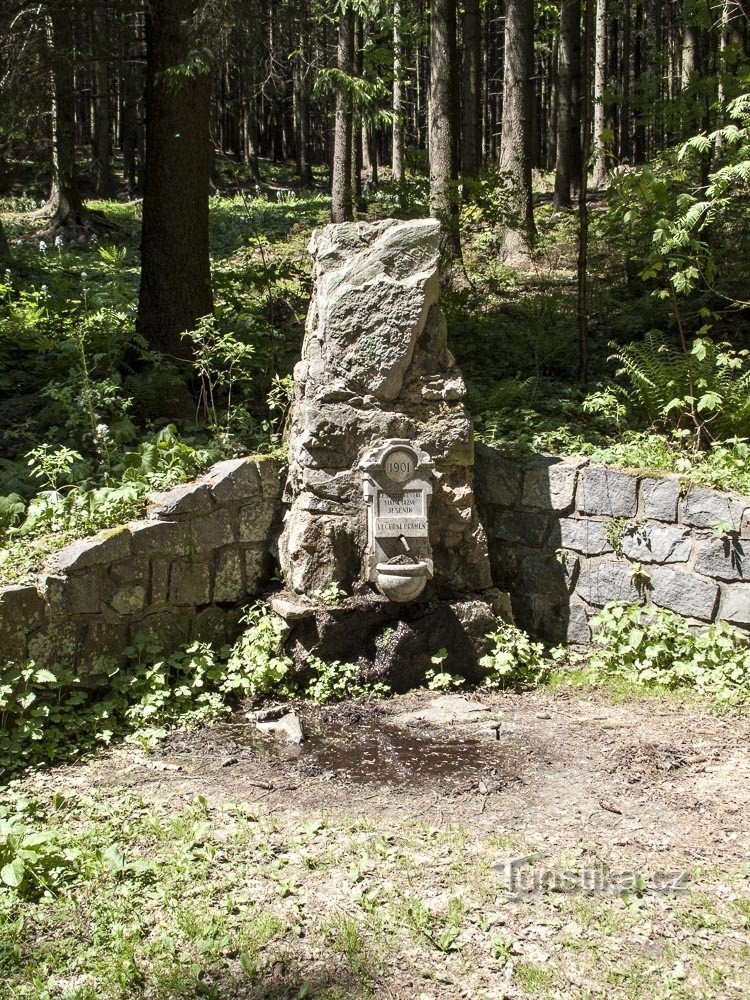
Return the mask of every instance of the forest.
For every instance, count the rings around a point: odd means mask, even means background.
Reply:
[[[750,386],[747,359],[748,10],[744,2],[493,2],[248,2],[7,3],[2,14],[0,188],[3,209],[0,343],[1,523],[9,541],[1,571],[11,578],[27,572],[44,547],[122,520],[151,487],[189,476],[217,456],[278,448],[309,289],[304,240],[323,222],[430,214],[442,221],[445,297],[453,349],[470,380],[471,407],[480,437],[506,447],[598,455],[609,462],[670,468],[718,485],[739,487],[749,482]]]
[[[718,997],[748,997],[750,691],[750,181],[750,0],[4,0],[0,6],[0,979],[9,998],[213,998]],[[463,545],[473,529],[475,672],[462,666],[441,629],[448,598],[434,590],[422,609],[391,617],[360,657],[292,641],[310,623],[346,632],[350,651],[362,622],[389,601],[363,578],[291,595],[278,551],[299,364],[313,288],[311,235],[329,224],[430,219],[449,349],[465,379],[469,452],[435,477],[433,507],[450,477]],[[427,646],[412,685],[387,666],[420,627]],[[560,644],[525,623],[516,611],[563,629]],[[405,470],[419,453],[391,431]],[[311,564],[340,556],[334,543],[311,554]],[[406,488],[388,497],[404,517]],[[436,549],[451,533],[435,519]],[[396,580],[409,557],[386,562]]]

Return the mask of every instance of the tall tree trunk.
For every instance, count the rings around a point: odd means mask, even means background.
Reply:
[[[594,102],[593,125],[593,147],[595,158],[593,177],[593,187],[600,189],[607,185],[608,161],[605,141],[606,117],[605,99],[607,64],[607,0],[596,0],[595,54],[594,59]]]
[[[430,81],[429,126],[430,204],[430,215],[441,222],[441,255],[445,263],[445,278],[450,281],[452,264],[462,261],[459,222],[460,209],[457,184],[456,141],[456,0],[432,0],[430,12]]]
[[[194,329],[199,318],[213,312],[209,254],[209,181],[212,158],[209,130],[211,78],[206,66],[189,66],[195,50],[192,25],[199,6],[198,0],[151,0],[146,6],[147,69],[146,74],[146,153],[141,250],[142,265],[137,330],[150,345],[165,354],[182,359],[191,357],[191,348],[181,334]]]
[[[634,163],[639,164],[645,162],[646,152],[646,130],[645,126],[646,118],[644,103],[643,72],[645,68],[644,4],[639,0],[636,3],[634,28],[635,34],[633,73],[637,88],[637,103],[635,113],[634,144]]]
[[[630,94],[631,50],[631,0],[623,0],[622,9],[622,26],[620,72],[620,107],[618,153],[620,161],[628,160],[631,156],[630,143]]]
[[[499,168],[507,177],[509,185],[509,205],[511,220],[504,235],[504,251],[510,256],[528,252],[535,237],[532,194],[531,157],[534,56],[534,34],[533,5],[523,0],[506,0],[505,58],[503,96],[503,114]]]
[[[72,21],[69,13],[54,5],[49,8],[47,36],[51,53],[52,139],[52,171],[50,196],[43,213],[52,217],[54,225],[74,228],[85,223],[83,205],[79,189],[75,158],[75,112]]]
[[[111,118],[110,75],[109,68],[111,56],[109,48],[109,14],[104,8],[95,8],[93,15],[93,19],[96,36],[95,43],[97,51],[94,72],[95,89],[94,102],[94,142],[95,191],[98,196],[106,198],[113,194],[115,187],[115,180],[111,171]]]
[[[0,262],[6,264],[10,259],[10,248],[1,218],[0,219]]]
[[[573,82],[578,80],[580,73],[580,37],[581,5],[580,0],[561,0],[561,19],[558,70],[557,150],[554,197],[554,207],[556,211],[571,208],[571,190],[580,175],[580,130],[579,109],[573,98]]]
[[[295,108],[296,116],[296,140],[298,171],[302,185],[308,187],[312,185],[313,179],[311,160],[310,115],[310,66],[311,60],[310,47],[311,29],[309,11],[309,0],[300,0],[299,7],[297,49],[294,66]]]
[[[353,220],[353,196],[351,184],[352,141],[353,123],[353,108],[351,91],[346,85],[339,85],[336,96],[336,103],[332,179],[332,222],[337,223]],[[354,62],[355,30],[355,18],[353,10],[348,7],[341,12],[339,24],[337,64],[339,72],[348,77],[353,76]]]
[[[400,185],[404,183],[404,149],[405,143],[404,110],[402,19],[402,0],[394,0],[393,5],[393,97],[392,101],[393,121],[392,156],[392,175],[395,182]]]
[[[352,173],[351,184],[353,202],[357,212],[362,212],[366,208],[363,198],[362,182],[363,160],[362,131],[362,115],[360,107],[353,107],[352,126],[352,143],[351,166]],[[355,15],[354,77],[361,79],[364,67],[364,27],[361,17]]]
[[[462,26],[463,64],[462,94],[463,92],[462,115],[461,168],[464,179],[478,176],[481,165],[481,100],[482,88],[481,65],[482,61],[481,42],[481,16],[479,0],[464,0],[464,8]]]
[[[591,149],[590,110],[590,80],[592,19],[592,6],[595,0],[583,0],[583,50],[581,64],[581,93],[582,97],[581,118],[581,169],[578,196],[579,222],[577,268],[577,310],[579,355],[578,360],[578,374],[580,379],[584,384],[588,381],[589,365],[588,281],[588,232],[589,226],[587,197],[588,177],[588,165]]]

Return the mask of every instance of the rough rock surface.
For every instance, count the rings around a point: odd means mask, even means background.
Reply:
[[[302,358],[294,372],[295,392],[289,429],[290,467],[285,499],[289,506],[279,548],[286,583],[294,592],[312,594],[334,582],[347,587],[362,578],[367,542],[366,514],[359,463],[365,451],[392,438],[409,439],[426,451],[435,465],[434,491],[429,512],[429,531],[435,566],[434,583],[425,596],[486,589],[492,585],[485,533],[475,510],[472,469],[474,457],[472,425],[463,401],[464,384],[447,347],[445,320],[439,306],[438,225],[434,220],[386,221],[329,226],[314,233],[309,247],[314,261],[315,290],[308,315]]]

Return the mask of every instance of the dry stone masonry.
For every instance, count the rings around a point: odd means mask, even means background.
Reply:
[[[682,484],[679,478],[589,465],[586,459],[538,458],[525,463],[505,458],[491,447],[477,447],[476,480],[477,499],[488,536],[495,584],[510,591],[516,621],[537,635],[550,640],[586,643],[590,640],[589,618],[609,601],[645,602],[674,611],[698,624],[724,620],[742,628],[750,628],[750,498]]]
[[[273,541],[279,530],[282,465],[274,459],[258,457],[221,462],[197,481],[152,496],[146,518],[75,543],[57,553],[34,584],[0,589],[0,659],[21,662],[31,658],[39,666],[63,666],[83,674],[101,670],[122,659],[122,653],[138,632],[156,636],[169,651],[192,639],[226,640],[236,633],[242,607],[267,584],[274,566]]]

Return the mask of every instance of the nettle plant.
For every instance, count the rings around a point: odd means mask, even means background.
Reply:
[[[612,602],[592,619],[594,651],[589,661],[589,672],[592,680],[608,677],[618,677],[644,685],[668,688],[688,687],[723,700],[746,699],[750,696],[750,641],[737,630],[724,622],[697,630],[680,616],[666,610]]]

